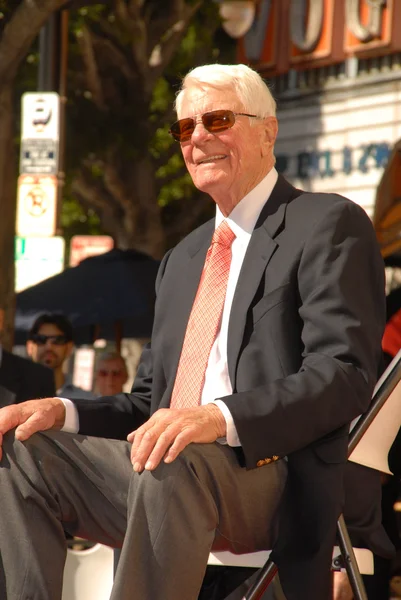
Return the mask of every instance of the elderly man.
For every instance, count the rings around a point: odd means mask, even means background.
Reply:
[[[102,396],[108,396],[118,394],[123,392],[123,385],[127,382],[128,376],[127,366],[123,357],[117,352],[104,352],[97,358],[94,376],[94,394]]]
[[[277,133],[275,102],[259,74],[245,66],[210,65],[194,69],[184,79],[176,104],[179,120],[170,127],[195,185],[216,202],[216,218],[193,232],[166,255],[160,267],[152,342],[143,352],[131,394],[102,398],[98,401],[46,399],[0,410],[3,456],[0,471],[1,508],[0,519],[0,598],[59,598],[65,551],[62,529],[112,545],[124,544],[111,599],[196,600],[211,548],[245,552],[272,547],[287,600],[328,599],[331,587],[330,562],[337,518],[342,508],[342,483],[349,421],[367,408],[378,371],[384,322],[383,266],[369,218],[359,206],[338,195],[304,193],[292,186],[275,172],[274,145]],[[32,435],[49,429],[72,431]]]

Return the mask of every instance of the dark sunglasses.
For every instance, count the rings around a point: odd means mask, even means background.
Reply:
[[[244,113],[236,113],[230,110],[216,110],[205,113],[196,119],[192,118],[186,118],[176,121],[171,127],[169,132],[177,142],[183,142],[188,141],[191,137],[200,118],[205,129],[211,133],[216,133],[224,131],[233,127],[236,120],[235,116],[245,116],[255,118],[261,118],[255,115]]]
[[[45,345],[50,340],[52,344],[57,345],[63,345],[71,341],[64,335],[51,335],[37,334],[33,334],[29,339],[38,345]]]

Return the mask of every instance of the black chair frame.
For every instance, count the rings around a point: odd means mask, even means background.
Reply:
[[[401,379],[401,350],[390,364],[377,385],[368,410],[359,419],[350,433],[348,447],[348,455],[349,457]],[[344,567],[348,575],[355,600],[368,600],[362,578],[356,560],[352,545],[344,519],[341,514],[337,524],[337,534],[342,560],[333,560],[332,570],[339,570]],[[277,566],[269,559],[260,570],[254,583],[245,595],[243,600],[260,600],[262,596],[272,581],[277,572]]]

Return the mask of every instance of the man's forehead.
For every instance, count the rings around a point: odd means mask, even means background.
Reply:
[[[99,364],[99,368],[103,368],[106,366],[116,366],[121,367],[125,366],[124,361],[121,359],[116,357],[116,358],[105,359],[100,361]]]
[[[59,334],[63,335],[62,329],[61,331],[58,326],[52,323],[43,323],[39,328],[38,333],[52,333]]]
[[[242,104],[235,91],[232,87],[228,86],[224,88],[218,88],[209,86],[205,86],[201,88],[193,86],[186,89],[184,93],[179,117],[193,116],[204,112],[208,110],[215,110],[221,108],[230,109],[236,111],[242,109]]]

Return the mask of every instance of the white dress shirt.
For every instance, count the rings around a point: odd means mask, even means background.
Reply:
[[[249,192],[235,207],[225,220],[236,236],[232,246],[232,257],[220,329],[212,347],[206,371],[204,385],[201,397],[201,404],[204,405],[211,402],[215,402],[222,412],[226,421],[227,426],[226,441],[231,446],[241,446],[230,411],[225,403],[217,398],[232,394],[232,387],[228,372],[227,355],[228,323],[234,295],[240,272],[252,233],[261,211],[276,183],[278,175],[274,167],[258,185]],[[62,399],[66,407],[66,417],[63,430],[75,433],[79,431],[79,420],[77,410],[72,402],[66,399]],[[215,229],[219,226],[225,218],[217,206],[216,211]]]

